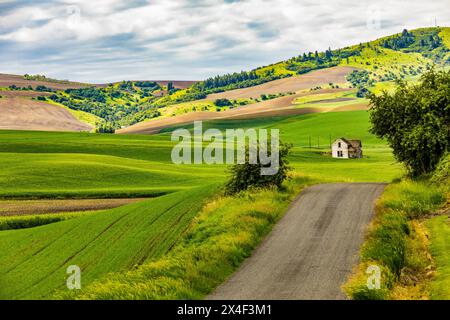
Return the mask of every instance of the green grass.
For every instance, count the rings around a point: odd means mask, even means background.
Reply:
[[[212,183],[222,181],[224,176],[222,167],[216,167],[195,165],[189,166],[176,166],[171,163],[170,152],[174,144],[165,137],[150,137],[86,134],[88,133],[60,133],[0,131],[1,159],[4,168],[0,173],[0,197],[7,198],[74,198],[155,196],[200,185],[207,181]]]
[[[148,260],[162,257],[179,239],[200,209],[205,200],[215,192],[215,188],[210,186],[196,188],[125,206],[64,221],[29,229],[0,231],[0,299],[29,299],[50,298],[55,290],[64,288],[66,276],[65,271],[69,265],[78,265],[82,271],[82,285],[86,286],[94,280],[110,272],[132,269]]]
[[[426,225],[430,233],[430,250],[436,265],[436,274],[431,284],[430,295],[432,299],[442,299],[446,300],[450,299],[450,290],[449,292],[450,284],[450,230],[449,217],[445,215],[446,216],[438,216],[427,221]]]
[[[26,215],[12,216],[0,216],[0,230],[9,230],[30,228],[53,223],[79,217],[84,215],[88,215],[99,211],[82,211],[80,212],[57,213],[45,214]]]
[[[426,214],[433,213],[445,203],[446,198],[444,189],[425,181],[417,181],[406,180],[390,185],[386,188],[382,196],[378,201],[376,215],[368,232],[360,254],[361,261],[357,269],[344,286],[346,294],[353,299],[389,299],[396,286],[409,286],[403,282],[402,273],[408,274],[412,272],[413,276],[426,273],[426,267],[430,264],[426,255],[426,248],[419,234],[420,231],[414,219],[423,218]],[[378,265],[383,271],[381,282],[381,290],[369,290],[366,285],[367,280],[366,269],[370,265]],[[416,280],[421,287],[426,280]]]
[[[208,198],[217,191],[207,186],[213,183],[224,183],[226,165],[175,165],[171,163],[170,153],[174,143],[170,142],[170,131],[156,136],[0,131],[0,149],[2,168],[0,172],[0,197],[21,198],[64,198],[133,196],[171,194],[114,209],[89,214],[28,229],[0,231],[0,298],[51,298],[56,289],[64,289],[67,266],[73,264],[81,266],[83,287],[97,281],[93,288],[110,288],[108,273],[116,273],[111,279],[128,270],[131,274],[117,291],[115,285],[110,296],[126,298],[134,292],[127,283],[132,278],[156,289],[146,297],[168,298],[168,288],[180,288],[172,292],[177,297],[201,297],[233,271],[268,231],[286,207],[295,192],[265,192],[246,198],[226,198],[211,212],[207,207],[191,235],[202,239],[185,239],[183,246],[166,256],[167,251],[174,246],[200,210],[203,200]],[[241,121],[220,121],[204,123],[204,128],[279,128],[283,141],[294,143],[293,153],[290,158],[296,176],[304,179],[300,187],[310,181],[389,181],[402,174],[401,166],[394,164],[390,149],[368,132],[368,112],[352,112],[315,114],[284,118],[279,117]],[[336,160],[328,156],[330,135],[334,137],[360,138],[363,142],[365,158],[360,160]],[[89,287],[87,293],[100,298],[106,294]],[[308,148],[308,136],[315,143],[319,137],[319,147]],[[140,274],[144,269],[157,276],[149,278]],[[190,278],[195,286],[188,288]],[[134,267],[143,263],[143,269]],[[162,277],[161,272],[167,272],[167,276]],[[128,289],[120,291],[123,285]],[[143,297],[143,291],[136,296]],[[170,270],[165,269],[168,262]]]
[[[203,124],[204,129],[215,128],[222,130],[229,128],[258,128],[279,129],[282,141],[293,143],[294,147],[290,158],[291,164],[297,172],[324,181],[369,182],[389,182],[403,175],[403,169],[394,159],[390,148],[381,140],[369,133],[369,114],[365,111],[351,111],[349,112],[335,112],[304,115],[286,118],[277,117],[234,121],[211,121]],[[345,160],[332,158],[330,154],[330,141],[340,137],[362,140],[364,159]],[[192,125],[188,125],[187,129],[192,130]],[[311,138],[311,148],[308,147]]]
[[[281,216],[300,189],[314,181],[299,178],[291,182],[284,191],[264,190],[259,192],[249,191],[237,196],[219,198],[208,204],[198,216],[189,230],[174,249],[162,258],[149,261],[138,268],[125,273],[114,273],[100,279],[89,286],[76,295],[69,294],[62,292],[60,296],[64,298],[91,299],[201,299],[227,278],[253,250]]]
[[[4,169],[0,173],[0,198],[47,198],[124,197],[153,196],[201,185],[205,182],[222,182],[225,178],[225,165],[208,166],[204,165],[172,165],[170,155],[174,143],[170,141],[169,133],[156,136],[105,135],[82,133],[60,133],[0,131],[0,145],[1,159]],[[368,113],[364,111],[347,112],[306,115],[287,118],[272,118],[241,121],[220,121],[204,123],[204,128],[215,127],[219,129],[232,128],[270,128],[279,129],[283,140],[294,144],[291,160],[292,164],[300,173],[324,180],[339,181],[389,181],[402,174],[401,166],[396,164],[388,146],[368,132]],[[332,140],[339,137],[362,140],[365,158],[358,160],[344,160],[332,158],[325,153],[330,151],[330,136]],[[308,148],[310,136],[312,148]]]

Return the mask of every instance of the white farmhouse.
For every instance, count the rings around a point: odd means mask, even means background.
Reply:
[[[332,157],[335,158],[345,159],[354,158],[362,158],[362,144],[360,140],[348,140],[344,138],[336,139],[332,145]]]

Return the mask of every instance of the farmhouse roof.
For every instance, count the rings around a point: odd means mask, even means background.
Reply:
[[[345,138],[340,138],[340,140],[344,141],[347,145],[356,149],[356,148],[360,148],[362,147],[362,143],[361,140],[349,140]]]

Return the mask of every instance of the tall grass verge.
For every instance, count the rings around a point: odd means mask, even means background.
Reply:
[[[123,273],[112,273],[96,281],[75,295],[57,293],[56,298],[93,299],[199,299],[203,298],[235,271],[245,258],[247,258],[282,215],[291,201],[303,187],[312,182],[304,178],[296,177],[287,184],[283,190],[248,190],[237,195],[219,197],[205,206],[178,244],[166,255],[160,259],[150,261],[133,270]]]
[[[427,238],[423,227],[419,219],[436,210],[445,203],[446,197],[443,188],[425,181],[404,180],[400,182],[389,185],[376,205],[376,215],[369,228],[360,255],[361,261],[343,288],[347,295],[353,299],[391,299],[426,298],[426,276],[432,262],[429,257]],[[366,272],[369,265],[377,265],[381,271],[381,289],[369,289],[367,285],[368,276]]]

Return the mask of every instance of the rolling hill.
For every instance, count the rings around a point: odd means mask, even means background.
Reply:
[[[182,90],[196,83],[195,81],[133,81],[128,83],[139,84],[131,88],[126,86],[127,82],[120,82],[108,84],[90,84],[73,82],[48,78],[42,75],[24,76],[4,74],[0,74],[0,129],[25,130],[63,131],[91,131],[99,124],[108,121],[117,121],[124,117],[128,117],[126,121],[136,113],[138,120],[128,120],[137,122],[140,119],[146,119],[146,115],[140,115],[147,108],[141,104],[146,104],[149,91],[157,91],[154,97],[160,97],[168,94],[166,89],[169,85],[175,90]],[[104,92],[107,98],[103,100],[98,100],[97,92]],[[109,109],[108,104],[112,105]]]
[[[127,81],[104,84],[87,84],[51,79],[40,75],[30,76],[0,75],[0,93],[9,90],[16,92],[26,90],[33,91],[32,95],[47,104],[42,116],[51,119],[46,123],[29,117],[39,118],[31,103],[23,103],[22,108],[14,108],[16,116],[2,119],[2,128],[37,130],[89,130],[100,125],[122,133],[153,133],[172,124],[176,125],[197,119],[209,120],[241,117],[248,118],[265,116],[303,114],[306,109],[300,111],[292,107],[294,100],[307,91],[353,87],[358,90],[357,95],[362,98],[369,89],[375,92],[392,87],[396,79],[416,80],[421,74],[432,66],[443,67],[450,64],[449,28],[436,27],[407,31],[352,46],[320,52],[306,52],[290,59],[249,71],[218,76],[201,81]],[[356,110],[364,108],[362,103],[357,107],[350,105],[340,105],[341,110]],[[63,107],[70,110],[74,120],[67,113],[49,105]],[[310,112],[322,112],[331,110],[324,108],[312,108]],[[9,103],[16,106],[25,100],[16,100]],[[226,106],[215,104],[221,100]],[[293,96],[291,101],[283,96]],[[34,91],[43,93],[38,96]]]

